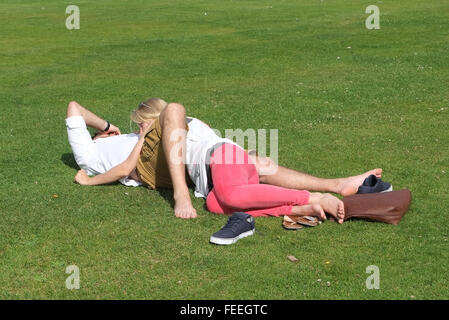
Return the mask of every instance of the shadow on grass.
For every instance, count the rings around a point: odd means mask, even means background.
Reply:
[[[169,203],[172,208],[174,209],[174,205],[175,205],[173,197],[173,190],[171,189],[164,189],[161,188],[153,190],[158,192],[161,197],[164,198],[165,201]],[[78,170],[80,169],[76,162],[72,153],[65,153],[61,155],[61,161],[67,166],[73,169]],[[119,182],[115,182],[102,186],[110,186],[120,184]],[[206,211],[207,209],[206,204],[204,204],[204,207]]]
[[[61,161],[66,165],[71,168],[76,169],[74,170],[78,170],[80,169],[77,164],[72,153],[65,153],[61,155]]]
[[[152,190],[158,192],[161,197],[164,198],[165,201],[170,204],[171,208],[174,209],[174,205],[175,205],[173,197],[173,190],[171,189],[161,188],[160,188]]]
[[[67,166],[78,171],[80,169],[76,162],[72,153],[65,153],[61,155],[61,161]],[[115,182],[103,185],[101,186],[112,186],[120,184],[120,182],[116,181],[118,182]],[[74,183],[76,183],[75,181]]]
[[[152,190],[152,191],[156,191],[165,201],[165,202],[169,203],[172,209],[174,209],[175,204],[173,196],[173,189],[162,188],[156,189]],[[204,201],[202,205],[202,207],[206,212],[210,212],[209,211],[207,208],[206,201]]]

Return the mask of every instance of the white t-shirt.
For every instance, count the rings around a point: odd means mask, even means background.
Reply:
[[[93,141],[97,147],[99,160],[96,167],[91,169],[98,170],[97,174],[106,172],[125,161],[132,151],[139,139],[139,135],[134,133],[123,134],[106,138],[100,138]],[[129,186],[137,186],[142,184],[137,181],[126,177],[119,180],[122,184]]]
[[[208,180],[206,167],[207,163],[207,153],[216,144],[223,142],[238,145],[230,139],[220,137],[215,133],[216,132],[203,122],[195,118],[187,117],[187,122],[189,129],[186,138],[186,164],[188,173],[192,181],[195,185],[195,191],[194,193],[196,197],[202,197],[206,198],[209,192]]]
[[[82,116],[71,116],[66,119],[66,123],[68,138],[75,160],[81,169],[84,169],[88,175],[92,175],[103,174],[127,159],[139,139],[139,135],[134,133],[126,134],[93,140],[90,135],[84,120]],[[129,186],[139,186],[141,183],[126,177],[119,180],[122,184]]]

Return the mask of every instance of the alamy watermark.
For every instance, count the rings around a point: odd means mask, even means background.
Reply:
[[[267,131],[266,129],[248,129],[244,130],[240,129],[224,129],[224,136],[218,129],[211,129],[217,137],[216,141],[227,142],[227,145],[222,150],[223,154],[217,155],[214,151],[214,162],[217,164],[246,164],[250,161],[257,161],[257,164],[264,175],[268,175],[275,174],[278,168],[278,129],[271,129]],[[174,144],[170,153],[170,161],[174,164],[179,164],[181,163],[188,164],[190,160],[187,156],[187,151],[183,142],[183,138],[187,136],[187,140],[191,139],[185,129],[175,129],[171,134],[170,139]],[[194,152],[198,152],[201,147],[197,148],[190,146],[190,153]],[[188,144],[193,145],[196,143],[200,144],[203,142],[195,142],[195,137],[192,141],[187,141]],[[233,148],[231,142],[241,147]],[[246,140],[247,146],[246,150],[243,149]],[[268,145],[270,152],[268,156]],[[248,153],[249,157],[245,155]]]
[[[78,6],[74,5],[70,5],[66,7],[66,14],[70,14],[69,15],[66,19],[65,24],[67,29],[70,30],[76,29],[80,29],[80,11]]]
[[[365,9],[365,13],[370,14],[368,13],[372,13],[366,18],[365,22],[365,25],[367,29],[380,29],[380,8],[375,5],[370,5]]]
[[[380,271],[378,266],[374,265],[371,265],[366,267],[366,273],[371,275],[367,277],[365,284],[367,289],[380,289]]]
[[[67,289],[71,290],[76,289],[80,289],[80,271],[77,265],[69,265],[68,267],[67,265],[65,272],[67,274],[71,274],[66,279],[65,284]]]

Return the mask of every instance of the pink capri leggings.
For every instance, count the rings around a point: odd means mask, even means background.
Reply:
[[[243,149],[233,144],[223,144],[214,151],[210,160],[210,165],[213,187],[206,199],[206,204],[209,211],[219,214],[228,214],[238,211],[242,211],[254,216],[269,216],[290,215],[293,206],[307,204],[310,196],[309,192],[305,190],[294,190],[266,184],[260,184],[256,167]]]

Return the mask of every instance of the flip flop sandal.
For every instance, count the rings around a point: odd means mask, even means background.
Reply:
[[[282,226],[284,229],[291,230],[298,230],[304,228],[304,226],[293,221],[292,222],[285,220],[284,220],[282,224]]]
[[[316,217],[308,216],[304,216],[299,218],[301,219],[296,222],[298,223],[302,223],[303,225],[313,227],[318,225],[322,223],[323,222]]]
[[[287,219],[284,218],[284,220],[296,222],[297,224],[301,224],[301,225],[310,227],[314,227],[320,224],[321,224],[321,222],[318,218],[310,216],[287,216],[286,215]]]

